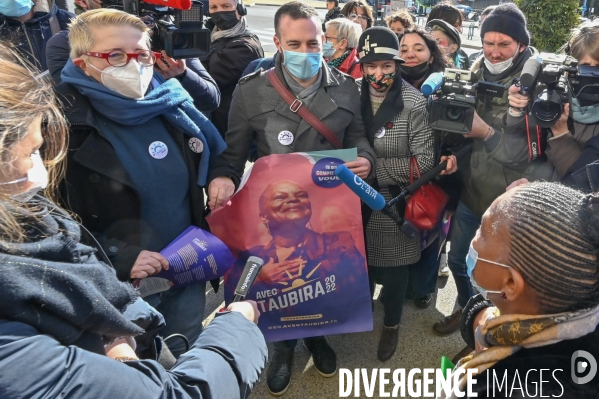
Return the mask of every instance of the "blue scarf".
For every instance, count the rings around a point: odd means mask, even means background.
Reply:
[[[198,185],[205,186],[208,174],[210,157],[221,153],[226,148],[226,144],[218,131],[208,119],[196,109],[190,96],[176,79],[165,81],[163,77],[155,72],[154,77],[161,85],[152,89],[142,100],[135,100],[121,95],[111,90],[87,75],[69,59],[61,75],[63,81],[76,87],[81,94],[87,97],[94,109],[109,119],[120,124],[130,126],[129,134],[144,134],[147,122],[155,117],[160,116],[176,128],[189,136],[199,138],[204,146],[199,166],[198,177]]]
[[[599,120],[599,104],[595,104],[588,106],[581,106],[576,98],[572,98],[571,101],[572,113],[572,117],[576,122],[587,125],[596,124]]]

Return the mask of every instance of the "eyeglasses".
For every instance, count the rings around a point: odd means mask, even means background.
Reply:
[[[141,66],[153,66],[157,58],[161,56],[161,53],[149,51],[142,51],[138,53],[126,53],[122,51],[113,51],[108,53],[88,52],[82,53],[85,55],[105,59],[111,66],[122,67],[128,64],[131,59],[135,59]]]
[[[351,14],[349,14],[348,18],[351,20],[360,19],[367,22],[368,21],[370,21],[370,19],[368,16],[364,15],[360,15],[353,13]]]
[[[333,40],[338,40],[338,38],[336,37],[325,36],[325,38],[327,42]]]

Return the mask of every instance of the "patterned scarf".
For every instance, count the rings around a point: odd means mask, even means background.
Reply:
[[[471,369],[477,369],[477,376],[492,367],[498,362],[514,354],[522,348],[531,348],[551,345],[563,340],[579,338],[594,331],[599,323],[599,305],[593,308],[572,312],[549,315],[499,315],[498,310],[495,311],[494,317],[487,319],[484,325],[478,328],[475,333],[475,340],[489,349],[478,353],[474,352],[460,360],[454,369],[453,374],[460,368],[465,371],[459,381],[462,392],[467,385],[466,370]],[[444,390],[440,398],[446,398]],[[453,393],[447,399],[454,399]]]
[[[212,31],[211,38],[211,43],[212,43],[219,39],[239,36],[246,32],[247,28],[246,18],[242,17],[238,24],[232,28],[227,30],[220,30],[215,26]]]
[[[343,62],[348,57],[351,52],[351,50],[346,50],[341,56],[335,59],[331,59],[328,63],[328,66],[332,68],[339,68],[339,67]]]

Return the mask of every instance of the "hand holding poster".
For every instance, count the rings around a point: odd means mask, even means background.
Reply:
[[[214,213],[207,219],[213,233],[227,244],[237,257],[237,261],[225,279],[225,298],[228,304],[248,256],[256,256],[264,260],[264,265],[246,299],[255,300],[261,313],[259,325],[267,341],[272,341],[351,332],[370,331],[373,327],[371,302],[365,258],[365,248],[359,199],[334,175],[335,168],[343,162],[356,159],[356,149],[320,152],[273,155],[259,159],[246,174],[242,186],[231,200],[231,204]]]
[[[191,284],[208,281],[222,276],[233,266],[234,259],[229,249],[217,238],[211,234],[195,226],[190,226],[172,242],[160,252],[169,261],[169,268],[149,277],[135,280],[134,285],[139,290],[142,297],[167,290],[171,288],[180,288]]]

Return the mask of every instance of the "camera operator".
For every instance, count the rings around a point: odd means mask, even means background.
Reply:
[[[599,95],[585,94],[575,97],[577,93],[573,92],[569,102],[563,105],[563,111],[561,117],[551,128],[543,130],[547,137],[547,147],[545,151],[548,161],[547,166],[553,168],[556,174],[556,179],[585,190],[590,190],[586,166],[599,159]],[[599,22],[589,22],[574,30],[567,46],[569,54],[577,60],[580,66],[586,66],[599,67]],[[516,109],[511,109],[506,121],[513,143],[510,147],[522,149],[519,153],[523,158],[527,156],[527,143],[520,132],[525,128],[525,116]],[[511,108],[524,108],[530,105],[531,97],[519,94],[519,87],[511,86],[509,100]],[[574,92],[580,88],[570,89]]]
[[[175,60],[170,57],[163,50],[161,58],[157,58],[154,68],[167,80],[173,78],[178,79],[182,86],[191,96],[197,109],[204,112],[209,112],[217,109],[220,103],[220,92],[215,81],[197,58]],[[61,83],[61,73],[69,58],[70,48],[68,36],[68,30],[64,30],[50,38],[46,46],[46,62],[52,78],[57,85]],[[103,2],[94,0],[87,0],[89,10],[101,8]],[[152,29],[149,34],[152,35]]]
[[[247,26],[247,21],[245,17],[247,10],[243,4],[242,0],[209,0],[209,10],[211,19],[206,22],[205,27],[212,30],[211,41],[211,48],[209,54],[200,58],[203,65],[216,82],[221,94],[220,106],[212,114],[212,121],[223,137],[227,131],[229,113],[234,89],[248,64],[254,60],[265,56],[259,39]]]
[[[211,322],[202,335],[169,371],[155,361],[137,359],[133,337],[145,332],[139,327],[145,314],[137,292],[128,284],[118,281],[113,269],[99,259],[102,255],[83,243],[86,234],[68,213],[40,194],[45,187],[48,194],[54,194],[62,160],[67,153],[68,125],[57,104],[52,87],[43,80],[34,78],[40,71],[31,69],[0,43],[0,157],[3,161],[0,165],[0,261],[2,265],[0,299],[0,390],[2,397],[34,399],[68,397],[103,399],[117,398],[174,399],[244,398],[248,396],[266,362],[267,346],[256,324],[260,313],[252,301],[234,303]],[[143,324],[148,334],[154,325]]]
[[[42,71],[47,69],[46,58],[46,44],[52,36],[67,28],[70,20],[75,15],[60,8],[51,0],[0,0],[0,41],[13,43],[21,55]]]
[[[531,163],[525,162],[519,164],[512,161],[501,143],[503,134],[502,129],[502,119],[508,110],[507,90],[515,77],[519,77],[525,62],[533,55],[534,50],[529,47],[530,40],[524,15],[512,2],[499,6],[488,16],[481,28],[484,56],[473,66],[472,71],[478,79],[492,82],[505,86],[505,92],[502,98],[492,98],[479,95],[476,99],[476,108],[471,132],[463,136],[473,139],[473,149],[469,160],[459,165],[462,180],[461,195],[451,226],[451,247],[448,256],[448,265],[455,279],[458,293],[458,311],[436,323],[432,328],[437,335],[444,336],[452,333],[458,329],[462,309],[474,293],[467,274],[465,261],[469,244],[480,224],[483,213],[495,199],[503,193],[508,185],[521,178],[526,177],[532,178],[542,166],[539,161]]]

